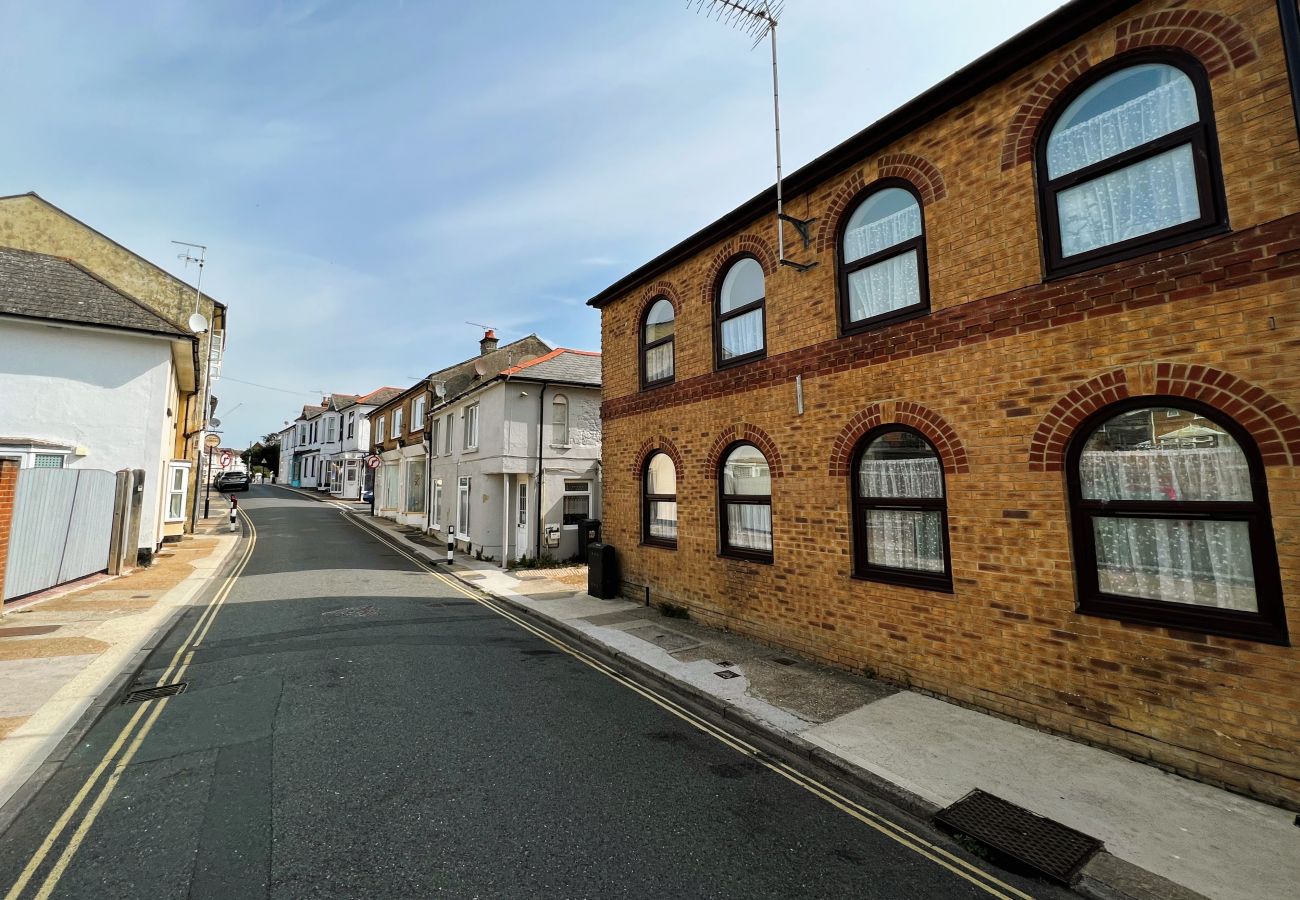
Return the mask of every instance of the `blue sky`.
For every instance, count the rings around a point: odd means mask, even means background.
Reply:
[[[228,443],[238,446],[274,429],[322,392],[364,392],[382,385],[406,386],[429,371],[476,353],[479,332],[465,320],[492,324],[505,341],[532,332],[557,345],[597,350],[600,318],[585,299],[772,183],[770,58],[744,35],[670,0],[442,2],[220,2],[136,0],[128,4],[0,1],[0,62],[10,89],[3,98],[7,136],[0,144],[0,195],[33,190],[142,255],[188,279],[170,239],[208,244],[204,287],[231,307],[230,340],[218,407]],[[790,172],[1057,7],[1053,0],[1006,0],[994,5],[934,0],[788,0],[779,31],[785,161]]]

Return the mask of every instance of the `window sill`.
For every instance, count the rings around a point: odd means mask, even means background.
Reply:
[[[679,547],[676,541],[672,541],[648,539],[643,539],[638,546],[674,551]]]
[[[747,355],[726,360],[715,359],[715,371],[720,371],[745,365],[749,363],[758,361],[767,358],[766,349],[759,352],[748,354]]]
[[[868,319],[841,325],[840,336],[845,337],[881,329],[930,315],[932,311],[928,304],[923,306],[913,306],[872,317]]]
[[[1194,607],[1137,598],[1102,595],[1078,602],[1076,613],[1135,624],[1187,631],[1281,646],[1291,646],[1284,619],[1280,621],[1271,620],[1260,614],[1206,607]]]
[[[1225,223],[1216,223],[1209,226],[1203,226],[1125,248],[1110,250],[1103,248],[1084,254],[1085,258],[1070,262],[1048,263],[1045,267],[1044,283],[1052,282],[1132,259],[1166,250],[1203,239],[1232,233],[1231,227]]]
[[[858,581],[887,584],[896,586],[909,587],[933,592],[951,594],[955,593],[951,577],[928,577],[920,575],[912,575],[906,572],[888,572],[871,570],[867,572],[852,572],[851,578]]]
[[[762,564],[769,565],[774,564],[774,555],[770,554],[754,553],[745,553],[741,551],[731,550],[723,550],[718,553],[719,558],[738,562]]]
[[[643,382],[640,387],[641,391],[649,391],[668,386],[675,383],[675,377],[671,377],[651,382]]]

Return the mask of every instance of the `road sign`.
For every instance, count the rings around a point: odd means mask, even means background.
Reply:
[[[221,440],[220,436],[215,434],[208,434],[206,437],[204,442],[207,447],[214,448],[220,444]]]
[[[367,456],[366,462],[367,466],[372,469],[376,469],[380,466],[382,461],[380,457],[376,455]]]
[[[229,467],[233,459],[232,454],[228,451],[221,453],[220,462],[223,469]]]

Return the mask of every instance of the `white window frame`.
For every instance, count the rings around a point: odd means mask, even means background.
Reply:
[[[449,455],[453,453],[454,433],[454,413],[449,413],[446,417],[446,428],[444,438],[445,442],[444,447],[445,454]]]
[[[587,513],[585,518],[592,518],[592,481],[587,479],[565,479],[563,483],[563,489],[560,511],[561,524],[564,530],[575,530],[580,526],[576,523],[564,524],[565,508],[564,499],[571,496],[587,498]],[[571,485],[584,485],[581,490],[571,489]]]
[[[382,415],[378,417],[378,423],[377,434],[380,443],[385,439],[385,434],[386,416]]]
[[[355,412],[349,412],[347,420],[347,431],[346,438],[350,440],[354,437],[355,429]]]
[[[174,460],[169,462],[168,469],[166,497],[164,509],[164,521],[168,523],[185,522],[185,512],[187,508],[188,489],[192,464],[189,460]],[[179,507],[181,511],[179,516],[174,517],[170,514],[172,498],[178,494],[180,498]],[[180,473],[180,489],[176,490],[175,486],[177,473]]]
[[[558,394],[553,397],[551,408],[551,447],[568,447],[570,435],[570,407],[568,397],[563,394]],[[557,411],[562,409],[562,415]]]
[[[462,414],[464,421],[464,443],[463,450],[468,451],[477,450],[479,445],[479,405],[475,403],[465,408]]]
[[[460,476],[458,480],[457,493],[457,504],[454,528],[457,537],[467,540],[472,539],[467,529],[472,523],[471,506],[472,476]],[[462,520],[462,510],[464,515]]]
[[[409,430],[413,432],[422,429],[425,412],[426,399],[424,395],[416,397],[412,404],[412,413],[411,420],[408,426]]]
[[[411,489],[412,473],[426,467],[427,463],[424,457],[405,460],[403,475],[401,504],[403,513],[408,514],[425,513],[428,500],[427,484],[420,491],[419,500],[420,504],[419,508],[411,508],[410,503],[412,496]]]
[[[390,439],[396,439],[401,437],[403,421],[404,407],[397,407],[392,413],[391,427],[389,435]]]
[[[440,417],[435,417],[431,420],[430,429],[430,439],[429,443],[431,456],[438,456],[440,451],[439,442],[441,438],[441,427],[442,421]]]
[[[441,516],[440,510],[443,496],[443,484],[442,479],[433,479],[432,494],[431,525],[435,528],[441,528],[440,520]]]

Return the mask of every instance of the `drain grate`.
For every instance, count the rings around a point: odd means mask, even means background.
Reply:
[[[796,660],[786,657],[774,657],[771,662],[784,666],[792,666],[796,665]]]
[[[143,702],[184,693],[188,686],[188,682],[177,682],[171,684],[135,690],[126,695],[122,702],[124,704]]]
[[[935,815],[935,822],[975,839],[1064,884],[1068,885],[1079,870],[1102,846],[1102,842],[993,795],[977,789]]]
[[[718,677],[726,679],[739,677],[739,673],[729,670],[724,670],[713,673]]]

